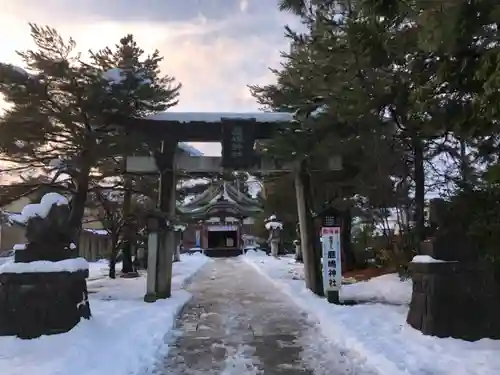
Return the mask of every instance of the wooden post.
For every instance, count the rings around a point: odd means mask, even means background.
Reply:
[[[295,173],[295,182],[297,206],[300,230],[300,235],[304,268],[306,287],[319,296],[323,296],[324,292],[322,282],[322,276],[320,270],[320,264],[315,249],[314,227],[307,198],[305,194],[310,193],[309,181],[305,167],[304,162],[300,162]]]

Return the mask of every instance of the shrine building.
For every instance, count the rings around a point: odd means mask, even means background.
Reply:
[[[185,252],[195,248],[204,250],[207,255],[219,256],[240,255],[245,247],[255,245],[254,226],[254,217],[262,212],[262,203],[259,199],[251,197],[247,194],[240,191],[234,183],[226,181],[222,181],[212,185],[201,194],[189,202],[178,207],[178,212],[188,224],[187,228],[183,234],[182,244]]]

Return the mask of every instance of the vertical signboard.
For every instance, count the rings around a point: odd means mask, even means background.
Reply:
[[[235,119],[227,120],[222,119],[222,165],[224,168],[235,169],[244,169],[252,167],[254,163],[255,121],[253,120],[239,120]]]
[[[321,231],[323,260],[323,272],[324,288],[325,292],[332,291],[339,291],[341,286],[342,281],[341,258],[340,227],[322,227]]]

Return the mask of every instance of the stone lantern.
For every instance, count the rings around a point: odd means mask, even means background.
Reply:
[[[281,233],[283,229],[283,224],[277,219],[276,215],[272,215],[267,219],[265,221],[265,227],[269,233],[268,242],[271,248],[271,253],[274,257],[278,257],[279,252],[279,248],[281,241]]]

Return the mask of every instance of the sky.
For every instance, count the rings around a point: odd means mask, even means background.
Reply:
[[[174,77],[183,84],[179,105],[172,109],[176,111],[213,112],[250,112],[258,110],[258,105],[250,95],[247,85],[271,83],[275,80],[268,67],[279,67],[280,51],[288,50],[288,42],[284,36],[284,25],[298,26],[297,21],[291,14],[279,12],[276,0],[144,0],[138,1],[120,0],[0,0],[0,34],[2,38],[0,45],[0,61],[22,66],[15,52],[32,46],[29,34],[29,22],[54,27],[65,37],[73,37],[76,41],[78,50],[84,52],[114,45],[126,34],[133,34],[141,47],[147,52],[159,49],[164,59],[161,67],[163,73]],[[208,155],[220,155],[220,144],[192,144]]]

